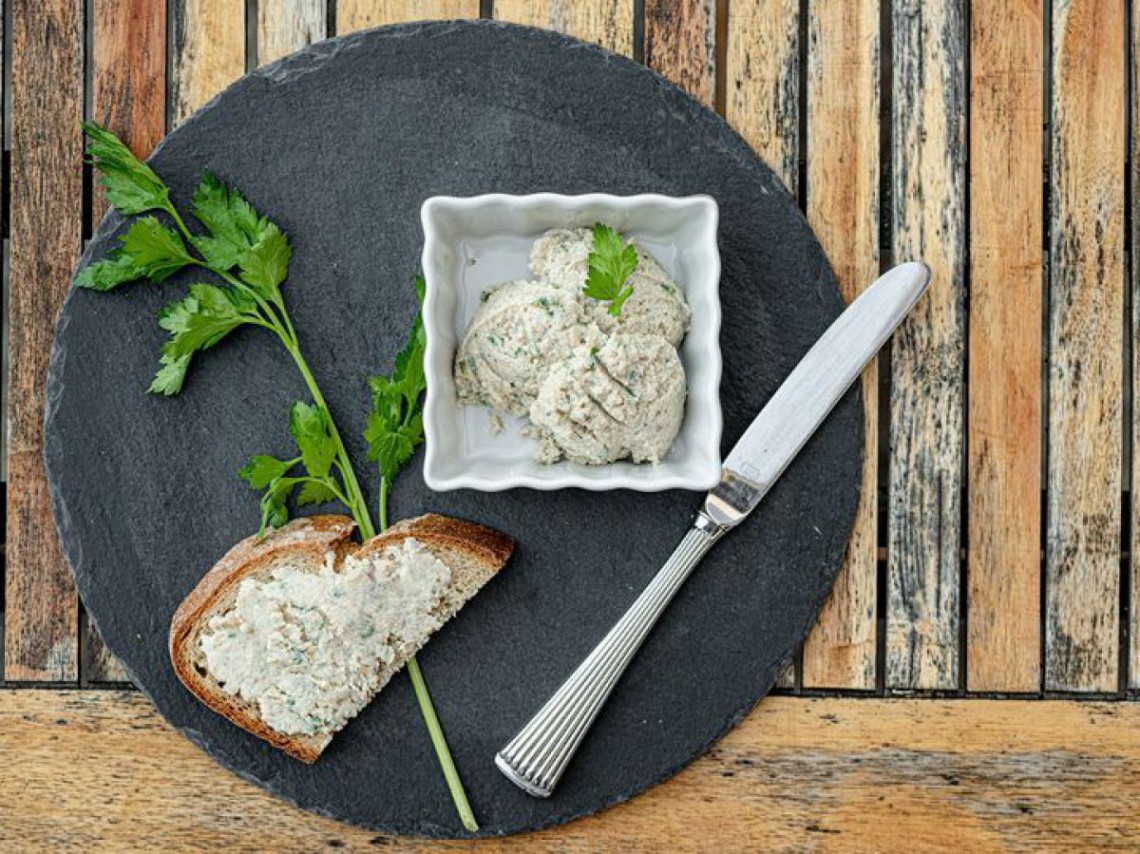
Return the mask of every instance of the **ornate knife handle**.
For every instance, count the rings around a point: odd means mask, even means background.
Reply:
[[[550,796],[568,764],[622,673],[670,601],[701,559],[727,529],[700,512],[694,524],[663,567],[625,614],[541,709],[507,746],[496,755],[496,765],[511,781],[530,794],[539,797]]]

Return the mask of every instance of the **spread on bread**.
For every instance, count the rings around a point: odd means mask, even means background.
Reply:
[[[396,672],[505,564],[513,549],[513,540],[497,531],[435,514],[407,520],[358,545],[351,538],[356,526],[347,516],[300,517],[261,537],[250,537],[236,545],[206,575],[178,608],[171,622],[170,655],[178,678],[208,707],[290,755],[313,763],[336,733],[365,708]]]
[[[333,552],[316,572],[289,562],[275,567],[267,578],[246,578],[239,584],[234,605],[210,617],[198,641],[207,667],[224,691],[256,705],[264,722],[285,735],[339,730],[366,705],[379,686],[380,664],[391,664],[402,647],[434,632],[442,623],[436,612],[451,580],[450,569],[412,538],[364,557],[348,556],[338,572]]]

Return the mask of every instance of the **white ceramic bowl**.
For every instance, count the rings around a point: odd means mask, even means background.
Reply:
[[[712,197],[616,196],[597,194],[567,196],[546,193],[522,196],[494,194],[465,198],[439,196],[428,199],[420,210],[425,237],[422,261],[427,287],[424,309],[427,388],[424,421],[426,439],[425,482],[436,491],[464,488],[493,491],[522,486],[545,490],[573,487],[595,490],[625,489],[652,491],[680,488],[708,490],[719,481],[722,420],[719,392],[721,374],[719,281],[720,261],[717,243],[718,208]],[[506,429],[494,436],[487,408],[459,405],[452,372],[455,351],[487,287],[513,279],[529,277],[528,258],[533,241],[550,228],[590,226],[600,220],[647,248],[681,286],[692,309],[692,326],[680,350],[689,388],[682,430],[665,458],[656,464],[635,464],[626,460],[595,467],[563,461],[552,465],[534,462],[535,440],[519,435],[526,419],[506,419]]]

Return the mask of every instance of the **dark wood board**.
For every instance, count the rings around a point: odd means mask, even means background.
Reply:
[[[505,191],[711,193],[721,206],[725,452],[842,305],[830,268],[801,214],[778,180],[717,116],[659,77],[630,61],[562,36],[490,21],[392,27],[324,42],[243,79],[167,138],[151,161],[184,204],[204,167],[232,180],[289,232],[296,252],[285,292],[308,354],[362,473],[369,472],[360,435],[367,413],[366,375],[389,367],[415,309],[411,285],[421,247],[418,207],[428,195]],[[538,801],[515,789],[494,767],[492,758],[614,621],[669,554],[700,502],[696,493],[428,492],[417,459],[396,485],[391,508],[395,518],[431,510],[473,519],[512,533],[520,544],[509,566],[423,652],[421,662],[484,833],[508,833],[556,824],[620,801],[677,772],[734,724],[764,695],[815,618],[843,555],[859,491],[863,432],[858,391],[850,393],[746,526],[725,539],[687,585],[627,674],[552,800]],[[256,498],[234,474],[254,452],[285,453],[287,406],[305,393],[285,353],[265,334],[236,334],[199,361],[182,396],[166,400],[144,394],[163,338],[153,315],[191,280],[181,276],[160,289],[140,284],[106,296],[73,290],[61,315],[48,390],[46,450],[57,521],[84,600],[108,644],[163,714],[223,765],[308,809],[375,828],[439,836],[461,832],[406,678],[398,678],[310,768],[277,753],[202,707],[177,682],[166,656],[166,635],[171,612],[213,562],[257,524]],[[124,224],[111,215],[94,237],[86,259],[105,254]]]

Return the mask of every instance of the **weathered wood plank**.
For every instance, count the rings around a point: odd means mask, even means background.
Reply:
[[[1027,702],[769,698],[706,756],[670,781],[604,814],[547,831],[479,844],[479,851],[721,850],[966,851],[1065,849],[1134,850],[1140,840],[1140,745],[1134,735],[1140,723],[1140,705],[1127,703]],[[327,849],[472,850],[471,844],[392,838],[303,813],[221,769],[169,728],[137,692],[0,690],[0,748],[7,772],[0,778],[0,801],[20,822],[0,823],[0,845],[19,849],[40,841],[56,850],[308,850]]]
[[[633,53],[634,0],[495,0],[493,8],[495,18],[507,21],[555,30],[583,40],[597,43],[612,51],[629,56]]]
[[[726,82],[725,117],[772,169],[794,196],[798,191],[800,146],[799,133],[799,0],[733,0],[727,22],[725,70]],[[776,683],[780,688],[794,687],[795,670],[790,666]]]
[[[969,450],[967,689],[978,691],[1031,692],[1041,686],[1040,637],[1041,528],[1042,242],[1043,11],[1041,0],[1011,3],[1000,0],[974,0],[971,34],[970,242],[971,254],[968,446]]]
[[[1058,690],[1116,690],[1118,681],[1121,457],[1122,450],[1123,248],[1125,153],[1125,6],[1115,0],[1074,0],[1053,5],[1051,184],[1052,192],[1048,492],[1046,568],[1046,687]]]
[[[149,0],[94,0],[92,7],[92,118],[118,134],[139,157],[147,157],[165,133],[166,35],[166,4],[155,5]],[[88,624],[84,647],[83,672],[88,680],[102,682],[126,681],[126,675],[117,661],[106,649],[96,631]],[[96,185],[92,200],[94,221],[101,219],[107,207],[103,194]]]
[[[244,73],[246,58],[246,0],[175,0],[174,11],[173,77],[171,81],[172,117],[175,124],[180,123]]]
[[[327,0],[258,0],[257,41],[257,65],[267,64],[326,37],[327,31]]]
[[[336,26],[339,35],[376,26],[430,19],[478,18],[480,13],[480,0],[338,0]]]
[[[966,84],[964,61],[966,45],[964,0],[893,0],[892,129],[892,243],[894,261],[924,260],[934,272],[930,290],[893,338],[891,364],[887,640],[886,684],[890,689],[949,689],[958,685],[959,604],[964,407],[965,144]]]
[[[1131,242],[1131,275],[1132,315],[1131,319],[1132,367],[1133,371],[1132,398],[1133,415],[1131,424],[1132,450],[1131,487],[1131,540],[1130,563],[1131,580],[1129,674],[1129,687],[1140,688],[1140,490],[1140,410],[1137,406],[1137,395],[1140,390],[1140,260],[1135,257],[1140,248],[1140,218],[1133,207]],[[1134,3],[1131,35],[1133,64],[1131,69],[1133,130],[1131,139],[1132,151],[1132,202],[1135,206],[1140,183],[1140,125],[1138,121],[1140,106],[1140,4]]]
[[[82,117],[83,73],[82,3],[77,0],[14,0],[11,6],[12,43],[11,118],[10,286],[8,332],[10,366],[6,564],[5,677],[11,680],[72,680],[78,677],[78,600],[56,533],[42,460],[43,390],[56,316],[81,248],[82,188],[80,121]]]
[[[119,135],[138,156],[147,157],[165,134],[166,40],[166,4],[156,5],[148,0],[93,0],[92,117]],[[93,198],[95,222],[102,218],[107,203],[97,186]]]
[[[733,0],[727,22],[726,69],[726,118],[772,168],[794,195],[797,191],[800,144],[798,136],[799,112],[799,53],[798,0]]]
[[[852,300],[879,272],[879,130],[880,108],[879,82],[880,18],[879,0],[851,0],[841,3],[812,0],[809,10],[807,88],[807,215],[832,264],[845,299]],[[878,367],[873,362],[863,374],[865,447],[861,495],[848,550],[831,595],[805,645],[803,656],[803,684],[807,687],[870,689],[875,688],[877,567]]]
[[[645,46],[644,55],[646,64],[701,101],[712,106],[716,96],[716,0],[645,0]]]

